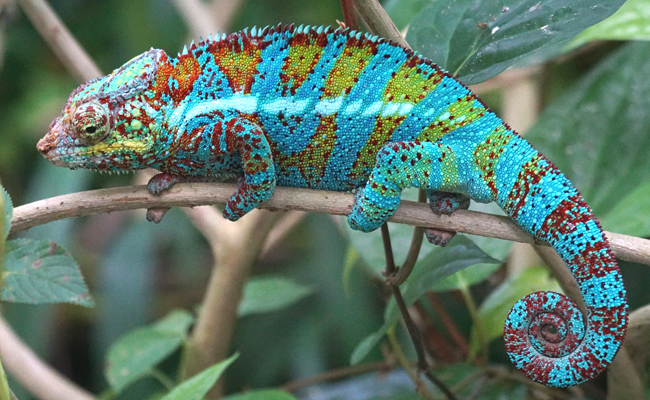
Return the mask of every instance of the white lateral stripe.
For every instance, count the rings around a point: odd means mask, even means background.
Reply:
[[[316,114],[329,115],[338,112],[342,104],[343,100],[343,95],[333,99],[322,100],[316,104],[315,109]]]
[[[363,113],[362,116],[368,116],[377,115],[384,105],[384,103],[380,101],[376,101],[370,105]]]
[[[306,108],[309,102],[308,100],[304,99],[301,100],[294,97],[284,97],[269,103],[262,106],[262,109],[267,112],[276,114],[280,112],[290,115],[302,114]]]
[[[257,111],[258,97],[251,95],[246,95],[236,94],[229,98],[225,98],[202,102],[191,108],[186,114],[184,118],[185,122],[199,115],[208,114],[214,111],[220,110],[229,111],[237,111],[248,114],[253,113]],[[179,110],[177,109],[174,114]]]

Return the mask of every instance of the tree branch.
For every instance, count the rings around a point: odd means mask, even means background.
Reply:
[[[93,400],[94,396],[74,384],[45,363],[18,337],[4,320],[0,317],[0,354],[7,369],[27,390],[41,400]]]
[[[88,55],[83,48],[76,40],[54,12],[47,2],[43,0],[18,0],[21,7],[41,36],[49,45],[59,59],[75,78],[78,82],[85,82],[89,80],[103,75],[92,59]]]
[[[236,189],[236,184],[218,183],[185,183],[176,185],[171,189],[159,196],[151,196],[145,186],[130,186],[81,192],[45,199],[15,208],[11,228],[12,233],[64,218],[84,216],[107,212],[156,207],[189,207],[214,204],[224,204]],[[415,226],[423,226],[526,243],[546,245],[527,234],[506,216],[499,216],[471,211],[459,210],[450,216],[433,214],[428,205],[404,200],[389,221]],[[274,210],[297,210],[338,215],[349,215],[354,199],[352,194],[319,190],[277,187],[272,198],[259,208]],[[650,265],[650,240],[606,231],[612,249],[619,259]]]

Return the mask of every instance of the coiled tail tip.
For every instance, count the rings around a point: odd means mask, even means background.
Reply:
[[[526,376],[535,381],[552,387],[566,387],[576,385],[594,378],[605,370],[616,354],[624,336],[627,319],[626,305],[621,310],[603,309],[603,315],[599,315],[599,309],[591,309],[588,316],[589,326],[585,327],[582,314],[575,304],[566,296],[553,292],[535,292],[517,302],[508,315],[504,329],[505,346],[511,360]]]

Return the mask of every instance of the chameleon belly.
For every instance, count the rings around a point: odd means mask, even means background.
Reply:
[[[72,93],[63,112],[37,146],[56,165],[114,171],[153,167],[163,172],[149,184],[156,193],[179,181],[242,176],[237,193],[229,200],[223,215],[234,221],[271,196],[275,185],[344,191],[359,188],[349,220],[351,227],[368,232],[381,226],[398,207],[402,188],[411,187],[425,188],[436,212],[448,212],[467,206],[467,197],[482,202],[495,201],[523,230],[553,246],[576,279],[588,310],[586,327],[576,306],[563,295],[546,292],[533,293],[514,305],[505,328],[506,348],[514,364],[532,379],[553,386],[571,386],[595,377],[610,364],[624,338],[627,321],[627,306],[621,274],[601,228],[579,193],[551,163],[508,127],[469,90],[430,61],[387,40],[354,31],[290,26],[240,32],[191,45],[174,59],[153,48],[107,76],[85,84]]]

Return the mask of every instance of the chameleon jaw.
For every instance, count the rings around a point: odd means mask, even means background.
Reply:
[[[57,166],[73,168],[99,169],[110,170],[114,163],[128,160],[130,154],[146,154],[152,146],[151,139],[138,140],[134,139],[107,141],[86,145],[66,134],[62,134],[60,119],[56,119],[48,132],[37,144],[37,149],[45,159]]]

